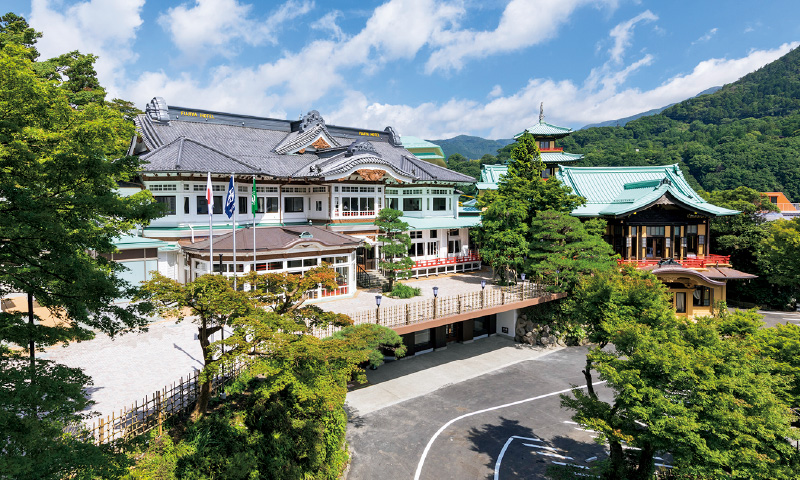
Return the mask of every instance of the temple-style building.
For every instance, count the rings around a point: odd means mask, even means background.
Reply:
[[[628,263],[651,270],[672,292],[676,313],[691,316],[710,315],[715,301],[726,301],[726,285],[728,281],[755,278],[755,276],[733,269],[728,256],[716,255],[709,251],[711,219],[720,216],[734,215],[740,212],[719,207],[707,202],[690,187],[677,164],[664,166],[628,167],[584,167],[562,166],[555,177],[587,200],[586,204],[574,210],[571,215],[582,218],[602,218],[607,221],[605,239],[621,257],[620,263]]]
[[[556,140],[563,138],[572,133],[571,128],[557,126],[544,122],[543,105],[540,105],[539,122],[514,136],[515,140],[519,139],[525,132],[531,133],[536,141],[539,149],[541,159],[546,166],[542,173],[542,178],[546,179],[556,174],[560,165],[572,165],[579,161],[584,155],[564,152],[562,148],[556,146]],[[477,185],[478,191],[496,190],[500,177],[508,172],[508,166],[504,164],[482,165],[481,178]]]
[[[470,240],[469,228],[481,223],[476,215],[460,217],[457,186],[474,184],[473,178],[424,161],[404,147],[399,136],[390,126],[383,130],[328,125],[316,110],[294,121],[171,106],[157,96],[147,106],[145,114],[136,117],[137,136],[131,142],[129,153],[140,157],[145,163],[140,175],[141,187],[149,190],[168,213],[143,229],[142,238],[159,239],[158,270],[182,282],[213,271],[229,275],[255,270],[299,273],[327,261],[339,272],[339,288],[334,292],[317,292],[317,297],[354,294],[359,273],[377,272],[380,246],[374,221],[380,210],[387,206],[402,211],[413,243],[408,254],[415,260],[414,277],[480,269],[480,261]],[[236,187],[236,209],[233,220],[222,212],[231,177]],[[206,195],[208,174],[211,178],[213,202],[212,220],[213,246],[209,240],[209,215]],[[234,244],[232,233],[235,225],[237,236]]]

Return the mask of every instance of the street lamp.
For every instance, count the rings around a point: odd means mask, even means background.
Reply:
[[[526,274],[525,273],[521,273],[520,277],[521,277],[522,282],[524,282],[526,277]]]
[[[484,279],[480,281],[481,285],[481,307],[482,311],[484,309],[485,301],[485,292],[486,280]]]
[[[433,319],[437,318],[437,300],[439,287],[434,285],[433,290],[434,299],[433,306]]]
[[[382,299],[382,295],[377,295],[375,296],[376,306],[376,324],[380,324],[379,317],[380,306]]]
[[[485,290],[486,284],[486,280],[481,280],[480,284],[481,284],[482,291]]]

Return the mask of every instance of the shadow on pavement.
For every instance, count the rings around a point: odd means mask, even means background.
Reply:
[[[367,370],[366,374],[368,381],[364,386],[377,385],[381,383],[435,367],[458,361],[476,357],[480,355],[511,347],[517,350],[546,351],[546,347],[534,347],[524,344],[517,343],[506,337],[496,335],[491,337],[476,340],[472,343],[464,344],[455,342],[448,344],[446,349],[387,362],[376,370]]]

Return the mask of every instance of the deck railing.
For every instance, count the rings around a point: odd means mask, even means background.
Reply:
[[[484,290],[411,302],[401,303],[380,307],[365,309],[352,313],[348,313],[354,324],[377,323],[387,327],[396,327],[415,324],[439,318],[449,317],[461,314],[532,299],[547,295],[546,285],[525,282],[516,285],[504,287],[488,287]],[[312,334],[318,337],[325,337],[331,335],[340,328],[334,327],[313,329]]]
[[[710,254],[705,256],[689,257],[682,259],[673,259],[686,268],[705,268],[713,266],[730,266],[730,255],[724,255]],[[618,259],[618,265],[629,264],[633,264],[638,268],[657,265],[663,260],[660,258],[649,258],[645,259]]]
[[[445,265],[450,265],[478,261],[480,260],[479,254],[475,251],[470,251],[469,253],[462,255],[456,255],[449,257],[415,261],[413,268],[422,268]]]

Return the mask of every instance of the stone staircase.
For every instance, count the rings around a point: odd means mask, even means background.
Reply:
[[[375,271],[366,271],[359,265],[357,272],[357,286],[360,288],[374,288],[383,287],[384,285],[388,285],[389,282],[387,278],[379,272]]]

